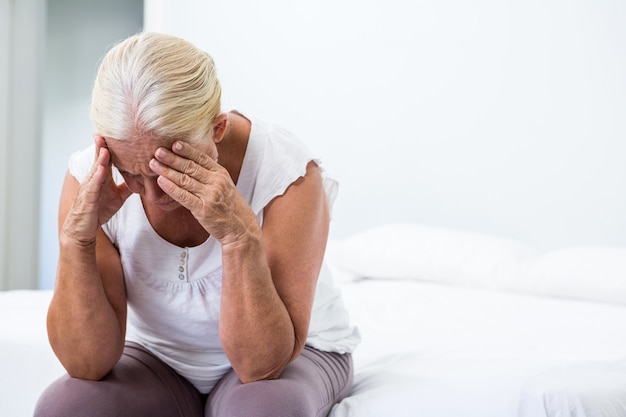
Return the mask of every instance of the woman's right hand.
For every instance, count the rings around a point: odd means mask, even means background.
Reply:
[[[108,221],[121,207],[125,201],[132,193],[125,183],[116,184],[112,176],[112,165],[110,152],[103,137],[95,134],[94,138],[95,146],[95,156],[94,163],[90,172],[80,185],[74,201],[63,224],[62,233],[81,244],[95,244],[96,236],[100,226]]]

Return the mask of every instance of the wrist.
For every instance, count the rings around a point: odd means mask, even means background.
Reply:
[[[252,230],[249,228],[238,234],[224,238],[222,242],[222,251],[225,255],[233,252],[238,253],[242,251],[246,253],[251,253],[257,249],[261,249],[263,246],[262,234],[259,227],[258,230]]]
[[[96,240],[95,236],[92,238],[87,238],[71,231],[64,227],[61,231],[59,235],[59,241],[60,249],[79,249],[85,251],[91,252],[95,252]]]

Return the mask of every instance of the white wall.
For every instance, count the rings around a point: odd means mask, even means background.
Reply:
[[[11,12],[11,3],[7,0],[0,0],[0,56],[2,59],[0,69],[0,167],[6,166],[7,162],[8,140],[9,133],[7,127],[8,126],[10,102],[9,90],[11,73],[8,63],[8,58],[11,52],[11,33],[12,29],[10,16]],[[6,205],[8,184],[3,175],[0,179],[0,197],[2,200],[0,203],[0,236],[6,236],[7,230],[8,211]],[[4,269],[8,258],[7,253],[8,242],[6,238],[0,238],[0,263],[1,267],[0,278],[0,289],[4,289],[7,285]],[[1,174],[6,173],[6,169],[2,169]]]
[[[41,78],[43,66],[42,46],[45,29],[45,0],[0,0],[0,289],[36,288],[38,271],[39,191],[41,119]]]
[[[41,288],[52,288],[54,281],[58,254],[57,219],[59,198],[69,156],[73,152],[91,144],[94,128],[89,117],[89,107],[92,85],[99,61],[111,45],[142,29],[143,21],[143,2],[139,0],[110,0],[106,2],[95,0],[56,0],[49,2],[47,18],[46,59],[46,71],[44,95],[41,182],[41,202],[40,265],[39,282]]]
[[[620,0],[531,0],[527,1],[465,0],[320,0],[313,2],[234,0],[146,0],[145,27],[184,36],[212,54],[217,63],[227,106],[239,108],[280,123],[298,134],[323,156],[328,168],[342,182],[331,235],[340,238],[368,227],[392,221],[413,221],[511,236],[546,249],[579,244],[626,245],[626,122],[626,3]]]

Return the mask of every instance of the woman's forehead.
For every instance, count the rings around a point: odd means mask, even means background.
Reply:
[[[156,149],[163,146],[168,146],[161,141],[146,139],[140,139],[132,141],[109,139],[105,142],[111,154],[112,163],[120,170],[133,174],[139,174],[151,172],[148,166],[149,162],[154,156]]]

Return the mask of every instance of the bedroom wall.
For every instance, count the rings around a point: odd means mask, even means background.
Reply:
[[[128,36],[141,30],[143,22],[143,0],[111,0],[104,2],[96,0],[56,0],[48,2],[44,91],[41,178],[41,204],[39,213],[41,228],[39,243],[40,251],[40,263],[39,284],[41,288],[51,288],[54,282],[58,253],[57,230],[57,218],[59,197],[70,154],[92,143],[93,127],[89,117],[89,106],[92,83],[100,59],[111,45]]]
[[[0,0],[0,290],[37,287],[38,255],[37,251],[39,226],[38,218],[39,204],[39,181],[41,121],[41,76],[43,67],[42,42],[45,32],[45,0]]]
[[[280,123],[298,134],[323,157],[327,167],[342,183],[335,209],[331,237],[340,238],[370,227],[393,221],[412,221],[502,235],[520,239],[544,249],[575,245],[626,245],[626,125],[623,121],[626,105],[626,4],[620,0],[531,0],[523,2],[486,0],[359,1],[355,0],[305,2],[237,0],[145,0],[145,29],[165,31],[187,38],[214,55],[224,88],[225,104]]]

